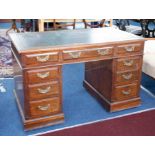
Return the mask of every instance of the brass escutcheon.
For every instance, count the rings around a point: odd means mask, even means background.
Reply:
[[[128,74],[123,74],[122,77],[127,80],[131,79],[133,75],[132,73]]]
[[[44,79],[45,78],[49,76],[50,72],[45,72],[47,73],[37,73],[37,77]]]
[[[49,87],[48,87],[45,89],[38,88],[38,92],[41,94],[45,94],[49,92],[51,89],[50,85]]]
[[[107,49],[98,49],[98,54],[103,55],[101,56],[109,54],[109,51],[111,50]]]
[[[45,62],[49,60],[49,55],[45,55],[47,56],[37,56],[36,58],[38,62]]]
[[[124,47],[127,52],[133,52],[135,48],[134,46],[126,46],[128,47]]]
[[[125,60],[124,63],[125,66],[132,66],[134,62],[133,60]]]
[[[38,106],[38,109],[42,111],[46,111],[50,108],[50,104],[43,106]]]
[[[81,52],[69,52],[69,55],[73,58],[79,58],[81,54]]]
[[[126,90],[122,90],[122,94],[125,95],[129,95],[131,92],[131,90],[125,91]]]

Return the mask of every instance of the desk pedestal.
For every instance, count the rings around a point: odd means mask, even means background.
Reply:
[[[116,60],[110,60],[94,62],[87,62],[85,65],[85,79],[83,83],[83,85],[89,93],[93,95],[99,102],[103,104],[103,105],[108,111],[112,112],[122,110],[139,106],[141,102],[139,95],[139,82],[138,80],[141,74],[138,70],[134,71],[139,73],[137,75],[135,78],[132,72],[133,71],[123,72],[119,73],[119,70],[116,69],[119,59],[114,59]],[[124,80],[123,78],[117,78],[121,75],[120,74],[127,79]]]

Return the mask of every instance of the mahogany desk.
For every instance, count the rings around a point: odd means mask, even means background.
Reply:
[[[109,28],[88,29],[74,30],[68,30],[48,32],[14,33],[9,35],[12,41],[12,52],[14,56],[15,90],[14,92],[23,121],[25,129],[28,130],[63,122],[64,118],[62,107],[62,65],[76,63],[85,62],[85,76],[83,86],[95,97],[100,101],[107,110],[111,112],[125,109],[135,107],[140,105],[140,99],[139,95],[143,53],[144,39],[138,36],[109,27]]]

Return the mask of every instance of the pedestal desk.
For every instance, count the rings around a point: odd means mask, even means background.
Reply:
[[[15,33],[9,35],[12,42],[12,52],[14,57],[15,89],[14,91],[17,102],[22,118],[25,130],[28,130],[45,126],[47,126],[63,122],[64,116],[62,106],[63,102],[62,95],[62,64],[68,64],[84,62],[85,64],[85,75],[83,85],[89,93],[95,97],[108,111],[112,112],[139,106],[141,102],[139,96],[142,62],[144,42],[144,39],[138,36],[112,28],[97,28],[95,29],[67,30],[48,32]]]

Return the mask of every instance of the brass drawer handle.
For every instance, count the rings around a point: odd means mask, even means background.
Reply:
[[[47,73],[37,73],[37,77],[44,79],[45,78],[49,76],[50,74],[50,72],[45,72]]]
[[[103,56],[104,55],[110,54],[109,53],[110,50],[108,49],[98,49],[97,52],[98,50],[98,54]]]
[[[136,49],[135,48],[134,46],[126,46],[128,47],[124,47],[127,52],[132,52]]]
[[[81,54],[81,52],[69,52],[69,55],[73,58],[79,58]]]
[[[125,60],[124,63],[125,66],[132,66],[134,62],[133,60]]]
[[[38,106],[38,109],[42,111],[46,111],[50,108],[50,104],[43,106]]]
[[[45,89],[38,88],[38,92],[41,94],[45,94],[49,92],[51,89],[50,85],[49,87],[48,87]]]
[[[129,74],[123,74],[122,77],[126,80],[128,80],[132,78],[133,74],[131,73]]]
[[[50,56],[48,55],[44,56],[37,56],[36,58],[38,62],[44,62],[48,61]]]
[[[122,94],[125,95],[129,95],[131,92],[131,90],[125,91],[126,90],[122,90]]]

